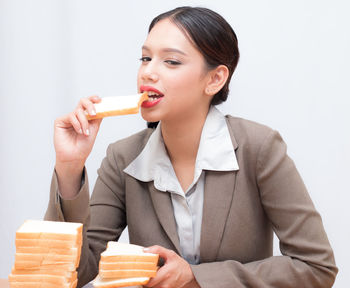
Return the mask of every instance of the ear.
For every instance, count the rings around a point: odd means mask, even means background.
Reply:
[[[207,84],[205,88],[205,94],[211,96],[213,96],[221,90],[221,89],[225,84],[227,80],[229,75],[229,71],[226,65],[219,65],[214,69],[208,72],[209,78]]]

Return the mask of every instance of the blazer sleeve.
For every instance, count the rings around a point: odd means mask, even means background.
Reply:
[[[219,262],[205,263],[191,266],[196,279],[201,287],[233,287],[238,288],[242,287],[263,288],[282,287],[286,288],[305,287],[316,287],[321,288],[332,287],[338,270],[335,264],[334,256],[325,232],[320,215],[316,211],[303,182],[292,160],[287,156],[285,144],[278,133],[271,130],[260,146],[257,158],[256,171],[256,181],[259,191],[262,205],[272,225],[273,229],[280,241],[280,249],[282,256],[274,256],[258,261],[247,263],[240,263],[234,260],[230,260]]]
[[[100,259],[100,255],[105,249],[108,241],[114,241],[118,240],[126,225],[124,193],[124,180],[121,173],[118,168],[110,145],[107,150],[107,155],[102,162],[101,166],[98,171],[98,177],[90,200],[89,188],[86,169],[84,169],[84,179],[80,190],[76,198],[69,200],[62,199],[59,195],[56,172],[53,176],[51,184],[49,204],[45,216],[45,220],[75,222],[83,223],[83,242],[81,256],[78,271],[78,283],[77,287],[81,287],[95,278],[98,273],[98,264]]]

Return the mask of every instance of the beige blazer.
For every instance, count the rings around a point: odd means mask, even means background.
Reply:
[[[200,264],[191,266],[194,274],[201,287],[215,288],[234,287],[254,287],[258,288],[273,287],[291,287],[295,288],[308,287],[331,287],[337,273],[334,257],[321,220],[295,167],[294,162],[286,155],[286,146],[278,133],[265,126],[238,118],[227,116],[227,121],[240,169],[236,171],[222,172],[206,171],[204,202],[200,248]],[[148,128],[132,136],[110,145],[98,173],[98,178],[89,203],[89,196],[87,176],[77,197],[73,200],[63,200],[58,196],[56,175],[53,176],[50,200],[45,219],[50,220],[78,222],[84,223],[84,236],[81,260],[78,271],[79,288],[96,276],[101,252],[105,249],[107,241],[118,239],[123,230],[127,226],[131,243],[148,246],[157,244],[173,250],[180,254],[179,242],[169,193],[157,191],[152,183],[141,182],[123,172],[142,150],[153,130]],[[272,256],[274,231],[280,240],[280,249],[283,256]]]

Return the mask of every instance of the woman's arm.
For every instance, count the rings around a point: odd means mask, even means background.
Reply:
[[[112,152],[107,152],[107,157],[103,160],[93,194],[91,208],[89,202],[89,185],[86,171],[84,167],[86,160],[92,149],[101,123],[101,119],[87,121],[84,110],[89,111],[90,116],[94,114],[93,104],[101,101],[97,96],[81,99],[74,111],[55,120],[54,140],[56,155],[55,171],[52,178],[49,204],[45,216],[46,220],[58,221],[77,222],[84,224],[83,235],[83,246],[78,271],[79,287],[93,279],[97,273],[100,254],[105,248],[108,241],[118,238],[125,226],[125,216],[122,212],[114,218],[109,218],[116,214],[120,198],[108,199],[114,195],[115,189],[120,189],[123,182],[119,177],[119,173],[113,158]],[[109,183],[113,181],[113,186]]]

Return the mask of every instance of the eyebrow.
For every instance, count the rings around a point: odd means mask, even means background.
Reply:
[[[162,52],[171,53],[178,53],[182,55],[187,56],[187,54],[181,50],[174,48],[165,48],[161,49]],[[148,46],[143,45],[145,46],[142,46],[142,50],[152,51],[151,50]]]

